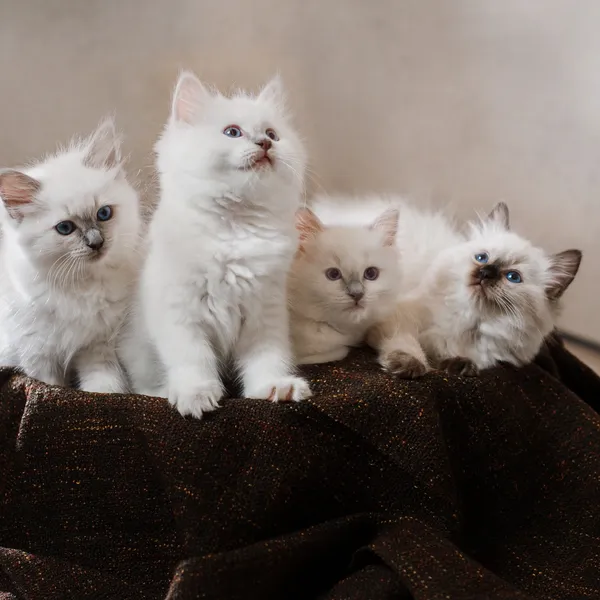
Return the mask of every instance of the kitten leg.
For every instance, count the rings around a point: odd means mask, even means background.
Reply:
[[[290,325],[291,341],[296,359],[296,364],[314,364],[338,361],[346,357],[349,351],[349,345],[344,344],[345,337],[325,323],[317,323],[313,320],[299,316],[294,312],[290,310]]]
[[[204,413],[218,408],[218,404],[223,395],[223,386],[220,380],[216,356],[206,334],[202,328],[189,326],[173,322],[167,322],[165,318],[169,313],[166,314],[161,323],[154,327],[154,339],[157,351],[167,371],[167,395],[169,403],[175,407],[182,416],[190,415],[200,419]]]
[[[241,332],[237,353],[238,362],[241,372],[245,397],[259,399],[297,401],[310,397],[311,393],[308,383],[302,378],[292,375],[292,361],[289,334],[288,314],[284,294],[273,295],[271,298],[263,300],[259,313],[246,320]]]
[[[447,359],[441,360],[439,364],[439,368],[446,371],[451,374],[468,377],[478,376],[479,372],[479,369],[474,362],[467,358],[463,357],[454,357]]]
[[[367,343],[378,352],[378,361],[384,370],[403,378],[411,379],[420,377],[427,373],[429,366],[426,356],[417,339],[415,321],[400,308],[386,320],[371,327],[367,333]]]
[[[125,378],[118,359],[115,347],[108,342],[99,342],[80,351],[75,357],[75,367],[79,380],[79,388],[87,392],[110,393],[124,393],[128,390]]]
[[[49,385],[62,386],[67,386],[65,371],[57,362],[54,358],[44,355],[37,354],[35,355],[26,357],[22,359],[19,368],[29,377],[43,382]]]
[[[349,347],[343,346],[329,351],[303,356],[296,360],[296,364],[301,365],[319,364],[324,363],[339,361],[346,357],[349,352]]]

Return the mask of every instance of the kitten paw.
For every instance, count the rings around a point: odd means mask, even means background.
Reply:
[[[462,357],[455,357],[441,361],[440,365],[440,369],[448,372],[449,374],[470,377],[477,376],[479,372],[478,367],[469,359]]]
[[[204,413],[212,411],[219,407],[219,402],[223,394],[222,384],[218,381],[206,381],[202,383],[190,386],[185,386],[177,383],[169,387],[168,402],[174,406],[182,416],[190,415],[196,418],[201,418]]]
[[[399,350],[395,350],[387,353],[380,357],[380,363],[385,371],[387,371],[402,378],[412,379],[421,377],[427,373],[428,369],[427,365],[408,353]]]
[[[264,399],[276,402],[281,401],[299,401],[308,398],[312,395],[309,385],[304,379],[292,376],[288,376],[280,378],[262,386],[260,386],[255,389],[247,389],[245,393],[246,397],[252,399]]]
[[[125,393],[128,391],[125,382],[121,376],[111,372],[98,372],[89,374],[81,379],[79,386],[81,390],[88,392],[109,394],[116,393]]]

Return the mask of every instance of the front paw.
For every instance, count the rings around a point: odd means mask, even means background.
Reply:
[[[169,403],[175,407],[182,416],[190,415],[196,418],[201,418],[204,413],[212,411],[219,407],[219,402],[223,395],[223,389],[220,381],[213,380],[209,380],[201,383],[187,383],[179,381],[173,383],[169,385],[168,398]]]
[[[264,399],[276,402],[281,401],[298,401],[309,398],[312,394],[308,383],[302,378],[291,376],[276,379],[262,385],[251,388],[245,389],[245,397],[253,399]]]
[[[380,357],[379,361],[385,371],[387,371],[402,378],[412,379],[421,377],[427,373],[428,369],[427,365],[422,362],[410,354],[399,350],[395,350],[385,354]]]
[[[449,374],[468,377],[478,376],[479,370],[475,363],[468,358],[460,357],[455,357],[453,358],[445,359],[441,361],[439,366],[441,370],[446,370]]]
[[[81,378],[79,386],[81,390],[88,392],[109,394],[116,393],[126,393],[128,390],[125,382],[120,373],[98,371]]]

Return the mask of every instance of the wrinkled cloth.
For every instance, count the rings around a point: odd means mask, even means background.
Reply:
[[[441,599],[600,599],[600,391],[600,379],[556,342],[541,354],[537,363],[521,369],[501,367],[469,379],[434,372],[417,381],[402,381],[380,371],[370,353],[358,351],[343,362],[306,368],[315,396],[309,401],[292,404],[232,399],[202,420],[184,419],[164,400],[139,396],[90,394],[41,384],[7,369],[0,371],[0,600],[174,599],[319,599],[326,600]]]

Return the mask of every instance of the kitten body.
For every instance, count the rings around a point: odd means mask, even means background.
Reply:
[[[300,246],[288,278],[292,343],[296,360],[300,364],[320,363],[340,360],[345,357],[351,347],[358,346],[364,342],[369,328],[393,312],[399,290],[399,264],[394,242],[398,213],[393,210],[385,213],[372,223],[365,226],[325,227],[313,212],[305,210],[298,213],[298,227],[300,231]]]
[[[518,366],[525,365],[534,359],[545,339],[554,328],[558,311],[558,301],[577,273],[582,255],[578,250],[570,250],[554,255],[550,255],[519,235],[510,231],[508,224],[508,208],[500,203],[487,218],[472,224],[464,240],[439,252],[434,258],[421,285],[414,295],[420,298],[427,310],[419,331],[419,341],[434,364],[465,375],[474,374],[479,370],[489,368],[503,362]]]
[[[137,256],[140,227],[138,195],[126,179],[120,164],[120,151],[112,120],[106,120],[89,139],[75,143],[69,148],[23,171],[7,170],[0,173],[1,217],[3,234],[0,253],[0,268],[3,284],[0,293],[0,363],[20,368],[28,375],[50,384],[66,385],[76,376],[82,389],[94,392],[125,392],[127,386],[116,356],[116,338],[127,310],[138,265]],[[60,222],[63,235],[56,230]]]
[[[305,156],[301,143],[285,116],[280,82],[275,78],[256,97],[243,93],[230,98],[208,91],[191,73],[183,73],[176,86],[170,118],[156,146],[157,162],[161,185],[161,198],[150,225],[147,259],[142,272],[138,307],[120,348],[136,392],[165,397],[184,415],[199,416],[216,407],[224,392],[219,370],[233,361],[240,374],[245,397],[278,400],[299,400],[311,394],[307,383],[292,373],[285,281],[298,242],[293,219],[302,197]]]
[[[463,374],[471,374],[502,362],[518,365],[525,365],[534,358],[546,337],[555,326],[559,298],[574,278],[582,255],[576,249],[551,256],[508,228],[508,208],[500,203],[489,216],[463,230],[445,213],[416,207],[397,196],[373,196],[361,198],[339,197],[317,197],[315,208],[325,223],[355,224],[371,220],[391,207],[399,211],[399,224],[395,240],[402,272],[402,289],[396,309],[390,317],[370,330],[368,338],[370,344],[381,349],[379,360],[386,370],[408,377],[423,375],[432,365]],[[487,254],[487,273],[481,274],[482,266],[474,258],[481,253]],[[512,272],[518,273],[521,282],[509,281],[506,276]]]

